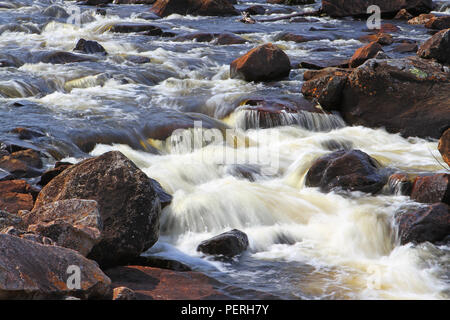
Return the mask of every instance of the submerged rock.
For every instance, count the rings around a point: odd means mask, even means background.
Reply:
[[[433,7],[433,0],[407,0],[409,1],[401,0],[355,0],[351,1],[345,0],[322,0],[322,11],[327,14],[333,17],[358,16],[364,16],[368,15],[367,8],[372,5],[376,5],[381,9],[381,13],[393,16],[400,10],[404,9],[413,14],[417,14],[430,12]]]
[[[72,250],[55,246],[43,245],[6,234],[0,234],[0,280],[0,299],[62,299],[68,296],[72,296],[84,299],[110,299],[112,295],[111,280],[102,272],[94,261],[89,260]],[[80,271],[80,288],[72,287],[73,282],[69,277],[77,271]]]
[[[4,156],[0,158],[0,168],[7,171],[16,178],[27,178],[39,176],[42,172],[43,163],[40,157],[40,153],[34,150],[28,149],[29,150],[18,151],[14,152],[9,155]]]
[[[450,29],[446,29],[437,33],[432,37],[425,42],[419,49],[417,53],[418,56],[423,58],[430,59],[435,59],[440,62],[450,64]]]
[[[359,150],[339,150],[318,158],[309,170],[306,176],[306,186],[313,187],[319,187],[324,192],[329,192],[338,188],[348,191],[358,191],[375,194],[381,190],[386,183],[386,178],[380,172],[380,165],[372,158],[367,154]]]
[[[157,0],[154,4],[151,10],[162,18],[172,14],[210,16],[225,16],[238,15],[239,13],[228,0]]]
[[[79,51],[83,53],[90,54],[94,54],[99,53],[97,54],[107,55],[107,53],[103,46],[101,46],[98,42],[90,40],[80,39],[77,43],[74,49],[74,51]]]
[[[213,255],[222,255],[229,258],[233,257],[242,253],[247,249],[249,244],[247,235],[241,231],[234,229],[233,230],[223,233],[205,241],[201,242],[197,248],[197,250],[206,254]]]
[[[133,163],[120,152],[109,152],[100,156],[85,160],[65,170],[44,187],[39,194],[33,212],[52,202],[70,199],[84,199],[97,201],[104,228],[101,237],[101,241],[93,247],[88,257],[97,261],[103,266],[109,266],[126,263],[151,247],[157,240],[159,236],[159,219],[161,210],[160,199],[149,178]]]
[[[420,243],[428,241],[432,243],[438,243],[445,240],[450,234],[450,207],[444,203],[437,203],[406,213],[396,215],[395,219],[399,229],[399,236],[401,244],[405,244],[411,242],[416,243]]]
[[[243,56],[233,61],[230,66],[230,77],[241,79],[248,81],[268,81],[279,80],[288,77],[291,69],[291,66],[289,58],[283,51],[276,46],[270,43],[255,48],[248,52]]]

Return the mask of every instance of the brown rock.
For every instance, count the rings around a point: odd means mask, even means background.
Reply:
[[[354,68],[359,66],[369,59],[373,58],[379,51],[383,51],[381,45],[377,42],[373,42],[369,44],[356,50],[354,54],[350,60],[350,67]]]
[[[379,30],[379,33],[383,33],[394,32],[394,33],[400,31],[400,28],[393,24],[389,23],[384,23],[386,24],[382,24]]]
[[[359,191],[369,193],[376,193],[382,189],[386,182],[385,177],[379,173],[379,164],[372,158],[364,152],[357,150],[339,150],[321,157],[315,161],[309,170],[306,176],[306,186],[313,187],[320,187],[321,191],[325,192],[329,192],[337,188],[340,188],[347,191]]]
[[[28,231],[33,232],[52,239],[57,245],[75,250],[84,256],[89,254],[94,245],[100,242],[103,228],[97,202],[92,200],[87,200],[72,199],[58,201],[44,205],[23,216],[23,224],[28,226]]]
[[[47,237],[31,232],[25,231],[16,227],[12,226],[11,226],[1,230],[0,229],[0,233],[18,237],[23,239],[45,245],[55,245],[54,241],[51,239]]]
[[[21,217],[15,214],[12,214],[8,212],[1,210],[0,211],[0,232],[4,229],[12,226],[14,227],[21,226],[22,222],[22,221]]]
[[[425,27],[430,29],[441,30],[450,28],[450,16],[443,16],[439,17],[435,17],[426,22]]]
[[[340,107],[336,108],[343,116],[345,121],[350,124],[361,125],[374,128],[383,127],[389,132],[400,133],[404,136],[411,136],[439,138],[443,129],[450,123],[450,78],[448,73],[442,71],[442,66],[416,57],[402,59],[372,60],[354,70],[349,76],[343,91]]]
[[[298,43],[302,43],[310,41],[320,40],[322,38],[314,37],[310,37],[302,35],[292,33],[288,32],[283,32],[275,37],[274,41],[290,41]]]
[[[96,263],[85,258],[72,250],[55,246],[42,245],[13,236],[0,233],[0,280],[0,299],[62,299],[67,296],[72,296],[84,299],[112,299],[111,281],[98,267]],[[76,273],[71,268],[76,267],[80,272],[80,290],[71,286],[78,284],[70,277]]]
[[[10,213],[14,214],[21,210],[30,210],[33,206],[34,202],[33,197],[30,193],[32,193],[31,186],[27,184],[24,180],[12,180],[8,181],[0,181],[0,210],[4,210]]]
[[[394,19],[399,20],[409,20],[413,18],[413,16],[405,9],[401,9],[394,18]]]
[[[433,14],[422,14],[420,15],[409,20],[408,19],[408,24],[415,25],[425,25],[427,22],[435,17]]]
[[[162,18],[173,14],[209,16],[228,16],[240,14],[229,1],[225,0],[157,0],[151,10]]]
[[[375,34],[363,36],[359,38],[359,41],[364,42],[376,42],[380,44],[381,45],[389,45],[393,43],[393,38],[390,34],[384,33],[377,33],[379,34]]]
[[[435,59],[442,63],[446,63],[450,64],[450,29],[446,29],[440,31],[434,35],[423,44],[418,50],[417,55],[423,58],[428,59]]]
[[[29,149],[28,150],[20,151],[15,152],[7,156],[3,156],[0,160],[0,168],[5,170],[12,174],[14,177],[19,178],[32,177],[39,176],[41,172],[39,169],[41,169],[43,165],[40,156],[39,152]]]
[[[372,5],[376,5],[380,7],[382,14],[386,14],[395,15],[399,10],[404,9],[408,10],[411,13],[416,14],[428,12],[433,8],[432,0],[407,0],[409,1],[401,0],[355,0],[351,1],[345,0],[322,0],[322,11],[327,14],[334,17],[355,16],[367,16],[367,8]]]
[[[132,290],[126,287],[118,287],[113,289],[113,300],[137,300],[136,293]]]
[[[324,109],[329,110],[337,108],[341,104],[342,94],[344,88],[347,81],[347,77],[352,71],[347,69],[331,68],[327,68],[319,71],[308,71],[304,73],[304,82],[301,89],[301,93],[307,98],[317,100]]]
[[[152,180],[145,175],[140,169],[120,152],[108,152],[98,157],[87,159],[67,169],[45,186],[39,194],[33,211],[38,210],[46,204],[60,200],[75,199],[85,199],[97,201],[104,227],[100,243],[94,246],[89,256],[104,266],[122,264],[138,256],[152,246],[157,240],[159,236],[159,220],[161,209],[160,199],[152,184]]]
[[[245,251],[249,247],[249,243],[247,235],[243,232],[234,228],[233,230],[220,234],[210,239],[203,241],[198,245],[197,250],[206,254],[213,255],[220,255],[229,258],[233,257],[240,254]]]
[[[439,141],[438,149],[442,156],[442,157],[446,163],[450,166],[450,128],[443,133]]]
[[[51,180],[61,173],[66,169],[72,166],[72,164],[70,163],[56,163],[53,169],[50,169],[43,173],[38,183],[37,184],[43,187],[48,184]]]
[[[241,57],[233,61],[230,66],[230,77],[242,79],[248,81],[266,81],[279,80],[288,77],[291,69],[291,66],[289,58],[282,50],[270,43],[269,43],[253,49]]]
[[[450,174],[443,174],[445,173],[428,176],[420,176],[415,179],[412,189],[411,198],[418,202],[426,203],[430,203],[443,202],[450,205]]]
[[[407,174],[396,173],[389,176],[388,183],[391,193],[399,195],[405,195],[409,196],[411,194],[412,188],[413,183],[410,178]]]
[[[437,203],[421,208],[414,211],[396,215],[395,219],[399,229],[399,235],[401,244],[405,244],[409,242],[420,243],[428,241],[434,243],[438,243],[446,239],[450,233],[450,207],[444,203]]]

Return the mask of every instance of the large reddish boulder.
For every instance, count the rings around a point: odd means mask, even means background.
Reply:
[[[420,243],[428,241],[433,243],[448,242],[450,233],[450,207],[444,203],[437,203],[408,212],[396,215],[395,219],[398,226],[400,240],[401,244],[405,244],[409,242]]]
[[[443,133],[439,141],[438,148],[438,149],[440,152],[444,161],[450,166],[450,128],[449,128]]]
[[[23,180],[12,180],[8,181],[0,181],[0,210],[4,210],[11,213],[15,214],[20,210],[32,210],[34,203],[32,192],[33,192],[32,187]]]
[[[417,53],[420,57],[428,59],[435,59],[440,62],[450,64],[450,29],[445,29],[440,31],[433,36],[424,43],[419,49]]]
[[[159,236],[159,220],[161,209],[160,200],[152,182],[138,167],[120,152],[109,152],[100,156],[85,160],[65,170],[46,185],[39,194],[33,211],[37,211],[46,205],[59,200],[78,199],[94,200],[98,203],[100,215],[103,222],[103,229],[100,242],[93,247],[88,257],[97,261],[103,266],[122,264],[138,256],[152,246],[157,240]]]
[[[399,10],[404,9],[411,13],[416,14],[428,12],[433,8],[433,0],[349,0],[322,0],[322,11],[327,14],[333,17],[356,16],[363,16],[367,15],[367,8],[372,5],[376,5],[381,9],[381,13],[394,16]]]
[[[420,176],[415,179],[412,190],[411,197],[413,200],[424,203],[431,203],[442,202],[450,204],[450,174],[445,174],[443,173],[430,176]]]
[[[356,50],[354,54],[350,60],[350,67],[354,68],[359,66],[369,59],[375,57],[378,52],[382,51],[382,47],[379,43],[374,41],[365,46],[360,48]]]
[[[206,254],[213,255],[221,255],[230,258],[234,256],[238,255],[245,251],[248,247],[249,243],[247,235],[243,232],[234,228],[233,230],[220,234],[210,239],[206,240],[202,242],[198,245],[197,250]]]
[[[318,158],[313,164],[306,175],[306,186],[313,187],[319,187],[324,192],[329,192],[336,189],[342,189],[348,191],[359,191],[369,193],[376,193],[381,190],[388,180],[380,172],[380,165],[372,158],[367,154],[359,150],[339,150]]]
[[[9,299],[63,299],[69,296],[85,299],[112,299],[111,280],[102,272],[94,261],[89,260],[72,250],[56,246],[41,245],[35,242],[22,239],[18,237],[0,233],[0,300]],[[76,278],[71,278],[72,274],[74,277],[79,270],[80,285],[78,289]]]
[[[371,60],[354,70],[349,76],[343,90],[340,107],[335,108],[341,112],[345,121],[350,124],[375,128],[384,127],[388,132],[400,133],[404,136],[411,136],[439,138],[443,129],[447,127],[450,122],[450,74],[443,71],[442,65],[414,57],[402,59]]]
[[[241,79],[248,81],[266,81],[279,80],[288,77],[291,69],[291,64],[288,56],[279,48],[271,43],[268,43],[255,48],[248,52],[243,56],[233,61],[230,66],[230,77]]]
[[[151,10],[162,18],[173,14],[209,16],[230,16],[240,14],[228,0],[157,0],[154,4]]]

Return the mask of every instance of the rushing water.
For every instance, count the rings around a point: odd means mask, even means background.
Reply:
[[[173,202],[162,211],[161,239],[147,254],[179,260],[226,283],[267,292],[283,298],[332,299],[448,299],[450,292],[450,248],[428,244],[399,246],[393,219],[395,212],[420,205],[386,187],[380,195],[321,193],[318,189],[305,187],[304,177],[314,159],[334,149],[353,148],[363,150],[391,170],[411,173],[444,172],[436,141],[401,137],[379,129],[346,126],[338,115],[281,112],[275,119],[265,119],[266,128],[258,127],[264,115],[238,105],[248,98],[299,100],[304,69],[292,69],[289,79],[273,83],[249,83],[229,78],[229,63],[258,44],[272,42],[280,46],[291,58],[291,62],[347,59],[362,44],[356,39],[365,34],[365,22],[350,19],[306,18],[298,22],[282,21],[249,25],[238,22],[238,17],[199,17],[174,15],[155,21],[145,5],[111,5],[106,8],[106,15],[96,14],[95,8],[81,6],[81,27],[67,22],[74,2],[58,2],[59,9],[48,10],[51,1],[12,0],[0,3],[0,61],[6,61],[0,69],[0,141],[19,142],[11,130],[17,127],[27,127],[44,134],[27,142],[49,153],[48,165],[63,158],[75,161],[111,150],[120,150],[173,195]],[[171,38],[110,32],[110,27],[119,22],[151,23],[176,33],[199,32],[233,32],[248,40],[246,44],[222,46],[192,41],[176,42]],[[217,261],[202,255],[195,250],[201,241],[232,228],[237,228],[249,234],[250,248],[244,255],[232,261]],[[108,52],[107,57],[91,55],[92,61],[62,64],[43,63],[40,55],[54,51],[72,51],[79,38],[98,41]],[[429,37],[425,28],[398,22],[401,29],[395,38],[422,41]],[[202,120],[203,127],[182,132],[183,139],[175,142],[165,130],[172,123],[191,125],[194,120]],[[233,141],[207,143],[204,128],[233,129]],[[252,4],[261,4],[279,12],[269,16],[275,17],[294,9],[311,10],[318,5],[295,7],[266,4],[264,0],[240,1],[240,9]],[[311,36],[319,39],[303,43],[276,41],[278,34],[286,31]],[[402,55],[391,51],[394,45],[384,50],[393,57]],[[187,148],[193,136],[196,149]],[[445,1],[440,1],[445,11]]]

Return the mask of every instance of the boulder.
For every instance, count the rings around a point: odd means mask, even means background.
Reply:
[[[32,187],[23,180],[11,180],[7,181],[0,181],[0,209],[14,214],[21,210],[31,210],[33,207],[34,201],[33,197],[31,193],[33,192]]]
[[[447,238],[450,234],[450,207],[444,203],[436,203],[434,204],[404,213],[400,214],[396,214],[395,219],[398,226],[398,232],[401,244],[405,244],[411,242],[416,243],[420,243],[428,241],[432,243],[439,243]]]
[[[315,37],[306,36],[289,32],[283,32],[274,37],[274,41],[290,41],[298,43],[302,43],[310,41],[321,40],[321,38]]]
[[[43,165],[39,152],[29,149],[27,150],[14,152],[11,154],[0,158],[0,168],[8,172],[12,175],[17,178],[27,178],[39,176],[41,174]]]
[[[392,194],[399,195],[405,195],[410,196],[411,194],[413,183],[410,177],[406,174],[400,173],[396,173],[391,175],[390,174],[388,181],[389,190]]]
[[[233,61],[230,66],[230,77],[241,79],[248,81],[270,81],[283,79],[288,77],[291,69],[291,66],[289,58],[283,51],[276,46],[270,43],[255,48],[248,52],[243,56]]]
[[[430,29],[441,30],[450,28],[450,16],[442,16],[438,17],[435,17],[426,22],[425,27]]]
[[[51,64],[60,64],[75,63],[91,61],[95,61],[98,60],[94,57],[62,51],[52,51],[50,52],[39,52],[35,53],[32,59],[31,63],[39,63],[39,62]]]
[[[220,45],[243,44],[249,41],[231,33],[206,33],[196,32],[198,33],[193,33],[182,35],[176,37],[171,41],[188,41],[205,42],[209,42],[213,41],[214,44]]]
[[[210,239],[204,241],[199,244],[196,250],[209,255],[221,255],[230,258],[240,254],[245,251],[248,247],[249,243],[247,235],[243,232],[234,228],[233,230],[220,234]]]
[[[139,168],[121,153],[115,151],[106,153],[98,157],[87,159],[65,170],[44,187],[37,198],[33,211],[37,211],[44,206],[55,201],[73,199],[84,199],[97,201],[104,228],[101,237],[101,241],[93,247],[88,257],[97,261],[102,266],[108,266],[126,263],[151,247],[157,240],[159,236],[159,220],[161,209],[160,199],[152,184],[152,180],[145,175]]]
[[[90,40],[80,39],[77,43],[73,51],[77,51],[88,54],[96,54],[107,55],[107,53],[103,46],[101,46],[98,42]]]
[[[112,295],[111,280],[102,272],[94,261],[89,260],[72,250],[55,246],[43,245],[6,234],[0,234],[0,299],[62,299],[68,296],[72,296],[83,299],[111,299]],[[71,277],[76,275],[79,270],[81,279],[79,289],[76,283]]]
[[[301,89],[301,93],[308,99],[317,100],[324,109],[329,110],[338,109],[341,103],[343,90],[346,84],[348,76],[352,71],[348,69],[336,68],[326,68],[319,71],[308,71],[304,73],[304,82]]]
[[[383,127],[389,132],[400,133],[404,136],[416,136],[424,138],[429,137],[438,139],[442,131],[450,122],[450,77],[449,73],[442,71],[442,66],[416,57],[401,59],[371,60],[356,69],[350,74],[342,92],[340,107],[335,108],[340,112],[347,123],[355,125],[361,125],[372,128]]]
[[[413,14],[427,13],[433,9],[433,0],[354,0],[350,1],[346,0],[322,0],[322,11],[330,16],[334,17],[357,16],[367,16],[367,8],[372,5],[376,5],[381,8],[381,13],[386,15],[393,16],[400,10],[404,9]]]
[[[450,166],[450,128],[448,129],[446,129],[444,133],[442,135],[439,141],[438,148],[438,149],[441,154],[444,161]]]
[[[431,203],[442,202],[450,205],[450,174],[445,174],[443,173],[430,176],[418,176],[415,180],[412,188],[411,197],[414,201],[425,203]]]
[[[57,245],[75,250],[84,256],[88,255],[95,244],[99,242],[101,238],[101,233],[103,226],[99,211],[97,202],[92,200],[69,199],[71,200],[62,200],[46,204],[22,216],[23,224],[28,226],[28,231],[47,237],[53,240]]]
[[[417,53],[418,56],[427,59],[435,59],[439,62],[443,63],[450,64],[450,29],[445,29],[440,31],[434,35],[423,44],[419,49]]]
[[[165,17],[172,14],[210,16],[227,16],[238,15],[239,13],[228,0],[157,0],[152,7],[151,11],[161,17]]]
[[[381,45],[377,42],[371,42],[371,43],[367,45],[356,50],[354,54],[350,60],[350,67],[354,68],[359,66],[369,59],[375,57],[378,52],[383,50],[382,49]]]
[[[386,178],[380,172],[380,165],[372,158],[367,154],[359,150],[339,150],[323,156],[314,161],[306,176],[306,186],[311,187],[319,187],[322,192],[329,192],[336,189],[341,189],[347,191],[358,191],[375,194],[381,190],[386,183]]]

